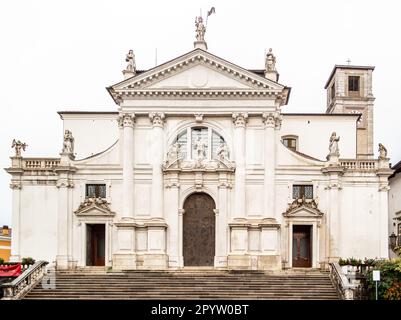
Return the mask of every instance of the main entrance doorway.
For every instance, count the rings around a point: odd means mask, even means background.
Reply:
[[[312,267],[311,246],[311,231],[312,225],[293,225],[293,240],[292,242],[293,246],[292,251],[292,267]]]
[[[183,252],[184,266],[214,266],[215,246],[215,215],[213,209],[215,209],[215,204],[213,199],[208,195],[204,193],[194,193],[187,198],[184,204],[184,208],[185,212],[183,216]]]
[[[105,266],[105,224],[87,224],[87,245],[86,266]]]

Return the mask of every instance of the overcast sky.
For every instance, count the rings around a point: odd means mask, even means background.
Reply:
[[[400,20],[401,1],[338,0],[334,1],[299,0],[277,1],[255,0],[239,1],[231,0],[197,1],[193,0],[143,1],[130,0],[94,1],[15,0],[2,2],[0,10],[0,104],[2,113],[0,129],[0,167],[10,166],[11,140],[16,138],[29,144],[24,156],[58,156],[62,142],[62,122],[56,112],[60,110],[117,110],[105,88],[123,79],[121,71],[125,66],[125,55],[130,48],[135,51],[137,69],[145,69],[155,66],[156,58],[159,64],[192,50],[195,37],[194,19],[201,9],[203,16],[213,5],[217,13],[209,18],[206,38],[210,52],[246,68],[264,68],[264,51],[272,47],[277,59],[280,82],[292,88],[289,104],[283,108],[283,112],[325,112],[325,97],[324,85],[335,64],[345,64],[348,58],[352,64],[376,66],[373,76],[373,92],[376,98],[374,117],[375,151],[379,141],[387,147],[393,164],[401,160],[400,134],[401,102],[398,96],[401,70]],[[0,224],[11,224],[11,192],[9,188],[10,176],[2,169],[0,175]]]

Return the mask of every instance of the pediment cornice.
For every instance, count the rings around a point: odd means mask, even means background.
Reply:
[[[252,97],[255,98],[262,97],[278,98],[285,102],[288,100],[289,89],[283,85],[260,76],[236,65],[200,49],[196,49],[186,54],[138,75],[127,79],[108,88],[108,91],[117,102],[125,99],[140,98],[211,98],[227,97],[246,98]],[[202,65],[242,84],[243,88],[204,88],[204,89],[180,87],[181,88],[152,88],[152,85],[165,79],[170,78],[182,72],[199,65]]]
[[[314,199],[308,199],[302,198],[300,199],[295,199],[289,206],[287,210],[283,214],[284,217],[291,218],[297,218],[295,217],[304,218],[321,218],[324,214],[318,209],[318,205]]]
[[[78,216],[103,216],[113,217],[116,213],[112,212],[106,200],[101,198],[86,198],[79,206],[77,210],[73,212]]]

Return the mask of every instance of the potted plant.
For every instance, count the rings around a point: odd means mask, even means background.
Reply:
[[[32,265],[36,262],[35,261],[32,257],[26,257],[22,259],[21,262],[22,265]]]

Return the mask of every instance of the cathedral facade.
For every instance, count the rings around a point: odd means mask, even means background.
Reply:
[[[392,172],[385,147],[380,145],[380,158],[374,159],[372,74],[374,66],[335,65],[326,84],[327,104],[325,112],[317,114],[293,113],[289,101],[291,88],[279,83],[275,57],[271,49],[266,55],[265,68],[258,70],[247,70],[208,52],[203,36],[198,30],[194,50],[149,70],[137,70],[133,50],[127,54],[124,80],[107,88],[116,105],[115,112],[71,111],[58,112],[65,128],[60,158],[25,158],[22,154],[25,144],[14,140],[15,154],[7,171],[11,176],[11,187],[13,191],[12,233],[12,260],[17,261],[27,256],[56,263],[59,270],[101,265],[116,270],[143,269],[170,269],[188,267],[205,267],[258,270],[279,270],[287,268],[326,268],[328,263],[343,257],[367,258],[388,257],[388,177]]]

